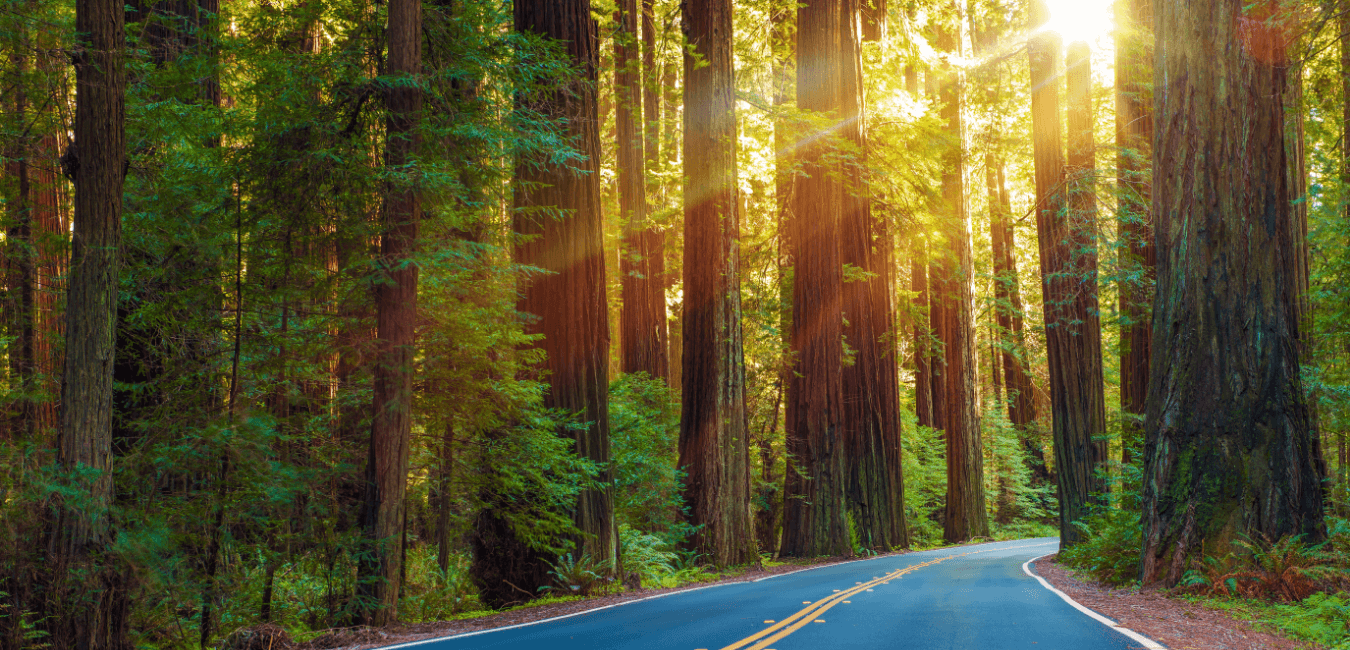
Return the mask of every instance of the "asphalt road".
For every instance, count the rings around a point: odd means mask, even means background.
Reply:
[[[1074,608],[1021,570],[1028,559],[1056,551],[1056,537],[984,544],[906,554],[811,569],[752,582],[719,585],[529,625],[397,646],[427,650],[490,649],[587,650],[597,649],[744,650],[914,649],[937,650],[1065,650],[1141,648],[1140,644]]]

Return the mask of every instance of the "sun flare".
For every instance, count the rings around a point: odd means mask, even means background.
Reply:
[[[1050,14],[1046,29],[1057,32],[1065,42],[1086,41],[1091,44],[1110,35],[1114,27],[1113,5],[1111,0],[1045,0]]]

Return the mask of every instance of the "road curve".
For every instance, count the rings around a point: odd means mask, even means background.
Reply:
[[[567,650],[631,649],[708,650],[809,650],[852,649],[997,650],[1125,650],[1144,646],[1074,608],[1022,570],[1026,560],[1056,551],[1058,538],[1040,538],[933,550],[832,565],[744,583],[723,584],[531,624],[393,646],[421,650],[510,649]]]

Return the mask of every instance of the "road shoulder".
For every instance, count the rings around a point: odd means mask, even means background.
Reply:
[[[1113,588],[1076,577],[1071,570],[1055,562],[1052,555],[1036,560],[1032,565],[1035,573],[1082,605],[1116,621],[1119,626],[1131,629],[1162,644],[1172,650],[1299,650],[1319,647],[1258,630],[1246,622],[1233,619],[1224,612],[1197,604],[1169,598],[1157,589]]]

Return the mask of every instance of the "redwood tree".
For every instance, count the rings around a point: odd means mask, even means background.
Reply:
[[[946,442],[947,493],[943,538],[951,543],[989,534],[983,482],[983,449],[981,440],[974,345],[975,333],[973,314],[973,267],[969,218],[964,206],[964,128],[961,112],[961,79],[955,66],[947,65],[942,72],[938,96],[950,143],[943,157],[942,194],[942,212],[938,215],[939,227],[946,249],[931,265],[931,301],[936,333],[943,345],[940,388],[933,392],[935,417]],[[936,42],[938,47],[954,56],[961,54],[956,26],[939,25]]]
[[[1151,94],[1152,0],[1123,0],[1116,3],[1117,35],[1116,40],[1115,97],[1117,161],[1118,231],[1121,240],[1118,253],[1122,279],[1118,284],[1120,327],[1120,406],[1126,416],[1122,430],[1124,446],[1122,462],[1130,462],[1131,446],[1141,443],[1139,421],[1144,411],[1149,371],[1151,324],[1150,307],[1156,255],[1150,211],[1150,154],[1153,127]]]
[[[862,165],[866,161],[867,145],[861,59],[860,0],[845,0],[841,4],[841,133],[853,143],[858,164],[847,164],[843,176],[847,183],[841,195],[840,261],[871,273],[870,277],[842,284],[842,308],[848,324],[843,333],[855,351],[854,363],[842,369],[843,410],[841,424],[848,475],[847,498],[860,543],[867,547],[888,552],[892,546],[905,545],[905,527],[893,521],[902,516],[903,490],[898,464],[900,451],[900,423],[895,335],[893,244],[887,223],[875,215]]]
[[[1028,44],[1031,78],[1033,144],[1036,193],[1036,216],[1051,397],[1056,476],[1059,490],[1061,548],[1079,542],[1081,534],[1072,523],[1085,516],[1091,493],[1103,491],[1104,485],[1093,470],[1103,459],[1093,438],[1103,433],[1097,413],[1101,403],[1101,383],[1091,381],[1089,356],[1094,349],[1100,370],[1100,352],[1085,341],[1088,300],[1078,285],[1084,277],[1081,232],[1072,231],[1064,186],[1065,178],[1056,70],[1061,46],[1057,33],[1038,30],[1049,16],[1042,0],[1034,0],[1031,15],[1032,36]]]
[[[750,474],[745,409],[738,238],[735,96],[731,0],[688,0],[683,15],[689,46],[685,56],[684,164],[685,184],[684,238],[683,393],[678,465],[687,473],[684,493],[692,524],[703,527],[695,533],[692,545],[718,567],[745,562],[757,556],[749,507]]]
[[[124,4],[110,0],[78,0],[76,4],[76,87],[75,142],[62,161],[75,183],[74,227],[66,312],[66,356],[61,403],[57,466],[70,477],[63,494],[73,497],[56,501],[50,542],[51,562],[48,568],[55,579],[52,641],[57,646],[110,650],[128,647],[129,600],[123,570],[114,566],[106,548],[112,541],[110,509],[113,499],[112,411],[114,344],[118,289],[123,184],[126,164],[125,129]]]
[[[559,431],[574,440],[576,453],[604,468],[598,479],[607,485],[611,479],[608,413],[608,372],[609,338],[605,287],[599,171],[600,150],[597,120],[598,34],[588,0],[517,0],[514,4],[515,29],[557,41],[580,72],[575,79],[536,98],[521,98],[535,103],[534,108],[552,118],[565,121],[572,145],[585,158],[562,165],[543,157],[522,160],[517,167],[513,227],[519,238],[515,248],[516,261],[548,271],[523,281],[518,310],[535,316],[526,322],[526,332],[543,336],[538,343],[548,356],[543,368],[550,386],[544,405],[576,414],[588,426]],[[582,534],[576,554],[604,564],[616,559],[617,534],[610,488],[587,489],[579,496],[572,518]],[[515,563],[511,549],[502,548],[502,554],[487,562],[500,561],[500,570],[524,570],[526,581],[540,577],[535,568]],[[516,583],[521,588],[534,589],[542,585]],[[493,589],[511,590],[495,583]]]
[[[830,160],[829,138],[808,138],[797,150],[801,176],[797,178],[789,236],[794,261],[792,339],[793,367],[789,377],[786,417],[787,449],[791,465],[786,482],[785,518],[781,554],[787,556],[843,555],[851,552],[844,516],[847,475],[841,437],[842,403],[841,285],[842,267],[839,244],[843,189]],[[841,0],[812,0],[798,7],[797,54],[797,108],[827,115],[838,111],[842,75],[839,43],[841,32]]]
[[[370,601],[363,604],[362,618],[367,624],[384,625],[397,620],[401,566],[400,542],[403,529],[411,423],[418,270],[414,260],[421,209],[413,180],[394,180],[389,183],[385,200],[376,288],[377,336],[371,428],[362,519],[368,549],[358,566],[360,592]],[[423,101],[417,79],[421,71],[421,3],[417,0],[390,0],[388,20],[388,74],[401,80],[390,86],[386,94],[387,108],[385,162],[391,174],[415,179],[416,128]]]
[[[1146,438],[1143,504],[1143,582],[1176,584],[1190,559],[1226,552],[1240,534],[1278,538],[1295,533],[1314,543],[1325,536],[1320,472],[1313,423],[1300,372],[1300,321],[1297,306],[1299,232],[1288,191],[1284,117],[1289,17],[1276,0],[1248,6],[1237,0],[1203,0],[1190,3],[1160,3],[1157,9],[1158,55],[1153,210],[1159,254],[1151,368],[1144,429]]]
[[[1066,279],[1072,283],[1072,295],[1063,297],[1071,306],[1071,317],[1074,326],[1071,345],[1076,354],[1074,366],[1065,370],[1073,374],[1071,380],[1078,388],[1075,413],[1088,428],[1095,450],[1090,468],[1095,473],[1106,470],[1103,466],[1108,460],[1109,445],[1105,437],[1106,430],[1099,308],[1097,289],[1097,215],[1095,195],[1095,153],[1091,91],[1090,51],[1086,42],[1073,42],[1068,48],[1066,63],[1068,137],[1065,177],[1068,211],[1069,268],[1072,275]],[[1105,490],[1109,485],[1104,481],[1097,481],[1095,490]]]
[[[656,147],[655,143],[644,143],[647,128],[643,118],[643,89],[637,27],[637,0],[620,0],[617,13],[619,31],[614,36],[616,102],[617,162],[620,210],[624,236],[621,257],[622,308],[620,317],[622,370],[626,373],[645,372],[653,378],[665,379],[668,374],[664,277],[664,235],[648,223],[647,212],[645,165],[650,159],[644,155],[644,147]],[[646,92],[652,101],[656,98],[651,92]]]

